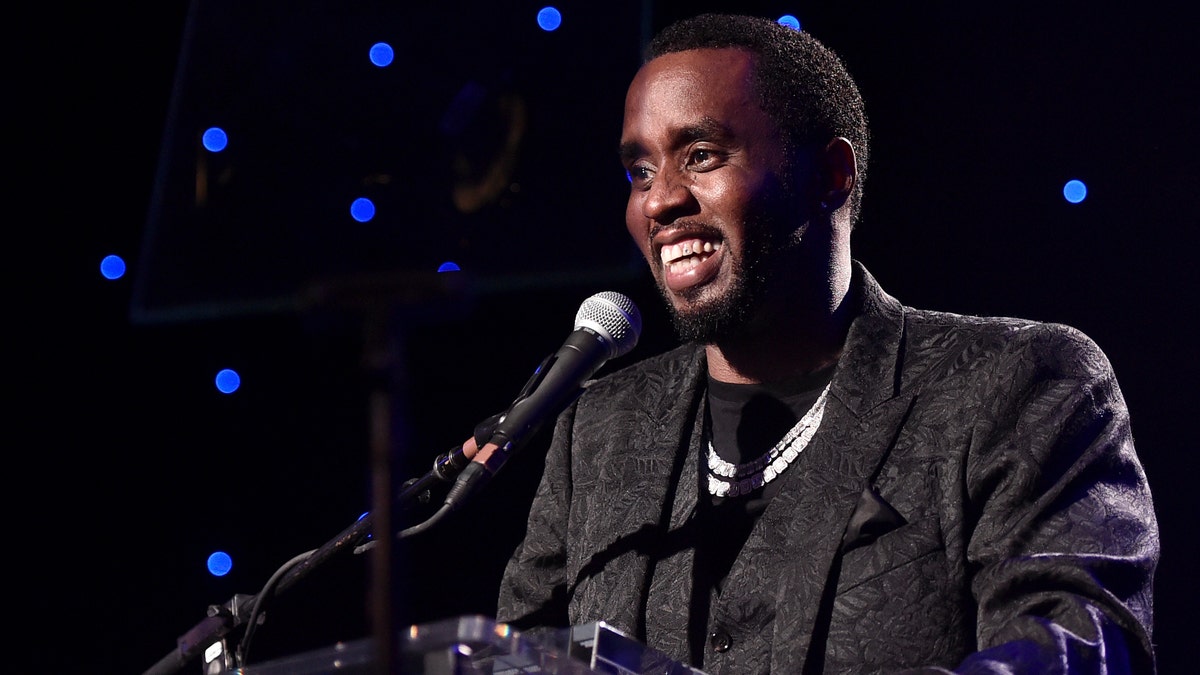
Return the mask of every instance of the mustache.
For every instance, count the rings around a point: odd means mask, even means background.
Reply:
[[[660,223],[652,226],[648,233],[648,239],[652,241],[660,234],[665,231],[679,231],[689,234],[702,235],[706,235],[713,238],[724,238],[724,233],[718,228],[707,223],[700,221],[688,219],[683,219],[664,224]]]

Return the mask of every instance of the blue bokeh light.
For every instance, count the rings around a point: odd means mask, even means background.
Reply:
[[[231,369],[222,369],[217,374],[215,378],[215,383],[217,388],[221,393],[228,394],[232,393],[239,389],[240,385],[240,375],[235,371]]]
[[[391,65],[394,59],[394,50],[390,45],[384,42],[373,44],[369,51],[369,57],[372,64],[379,67],[385,67]]]
[[[350,212],[353,218],[359,222],[366,222],[372,219],[375,215],[376,211],[375,206],[371,200],[367,198],[358,198],[353,201],[350,208]]]
[[[1067,182],[1063,188],[1063,196],[1069,203],[1077,204],[1083,201],[1087,195],[1087,187],[1081,180],[1073,179]]]
[[[206,565],[210,574],[219,577],[224,576],[230,572],[232,567],[232,559],[227,553],[220,551],[216,551],[207,558]]]
[[[126,271],[126,263],[119,255],[108,255],[103,258],[100,264],[100,273],[107,279],[113,280],[122,277]]]
[[[540,10],[537,15],[537,22],[540,28],[548,32],[554,31],[560,27],[562,22],[562,16],[559,10],[551,6],[547,6]]]
[[[798,31],[801,30],[801,24],[797,17],[786,13],[777,19],[777,23],[784,26]]]
[[[451,261],[442,263],[437,270],[439,273],[443,272],[447,272],[460,271],[460,268],[458,264]]]
[[[211,152],[221,152],[228,146],[228,137],[225,131],[218,127],[211,127],[204,132],[202,136],[203,147]]]

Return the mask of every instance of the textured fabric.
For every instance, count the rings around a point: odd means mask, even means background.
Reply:
[[[724,652],[705,648],[699,664],[687,642],[688,619],[696,610],[693,589],[692,521],[699,494],[706,364],[702,347],[686,345],[600,378],[558,418],[524,539],[508,563],[500,591],[497,618],[522,628],[606,621],[656,649],[711,674],[933,672],[988,673],[1153,673],[1151,586],[1160,548],[1150,492],[1134,449],[1127,410],[1110,364],[1092,340],[1071,327],[1014,319],[972,317],[911,309],[891,298],[857,262],[853,286],[860,306],[833,378],[825,419],[809,446],[780,480],[781,488],[755,525],[709,613],[710,631],[728,639]]]

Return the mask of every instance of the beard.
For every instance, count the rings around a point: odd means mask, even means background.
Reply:
[[[764,305],[775,284],[781,277],[780,268],[793,258],[789,253],[798,243],[805,228],[795,229],[795,223],[785,216],[793,214],[794,203],[787,191],[778,186],[764,201],[764,208],[747,218],[742,224],[744,239],[743,249],[738,256],[730,256],[729,285],[715,297],[703,297],[711,292],[707,287],[688,289],[681,294],[689,302],[686,309],[677,308],[671,300],[669,291],[659,282],[658,289],[664,300],[677,336],[681,341],[709,344],[741,335],[749,330],[753,317]]]
[[[678,308],[671,301],[669,293],[660,283],[659,290],[669,311],[672,324],[679,339],[683,341],[707,344],[738,335],[748,324],[753,313],[762,303],[772,275],[766,273],[768,250],[756,251],[760,256],[736,260],[732,265],[730,286],[714,298],[701,298],[706,289],[690,289],[681,294],[689,303],[688,308]]]

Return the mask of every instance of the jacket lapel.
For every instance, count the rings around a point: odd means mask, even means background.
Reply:
[[[687,354],[677,362],[671,358],[667,372],[656,373],[636,395],[640,404],[649,406],[635,435],[639,442],[627,445],[642,455],[638,462],[626,462],[627,466],[638,466],[638,476],[628,477],[639,486],[638,497],[643,503],[643,518],[657,524],[653,529],[655,540],[639,561],[645,573],[631,577],[644,579],[647,586],[635,589],[608,589],[612,598],[625,598],[623,606],[611,608],[620,613],[634,612],[635,635],[644,635],[645,643],[679,661],[688,658],[687,629],[693,584],[692,571],[694,559],[690,529],[697,505],[699,478],[699,449],[702,442],[702,424],[699,416],[706,377],[706,364],[702,347],[681,347]],[[629,596],[628,591],[636,592],[636,599]]]
[[[787,645],[772,652],[771,671],[800,673],[815,632],[825,630],[818,622],[824,596],[847,526],[863,493],[886,456],[910,406],[912,396],[898,394],[900,360],[903,344],[903,307],[884,292],[865,270],[855,263],[855,286],[861,311],[851,327],[843,354],[834,372],[825,416],[810,444],[782,479],[785,483],[759,519],[733,569],[714,615],[717,620],[734,621],[749,602],[774,607],[772,645]],[[787,533],[781,542],[778,533]]]
[[[792,468],[795,472],[773,500],[756,527],[759,537],[765,532],[787,532],[784,545],[774,541],[774,548],[781,553],[780,569],[786,571],[779,576],[774,599],[776,610],[772,643],[789,647],[772,655],[773,672],[799,672],[815,632],[824,628],[818,621],[827,584],[837,584],[831,575],[836,557],[845,544],[844,535],[863,493],[886,454],[909,405],[909,397],[890,400],[874,408],[869,416],[857,417],[841,404],[828,411],[822,426],[829,425],[818,441],[808,448],[806,461]]]

